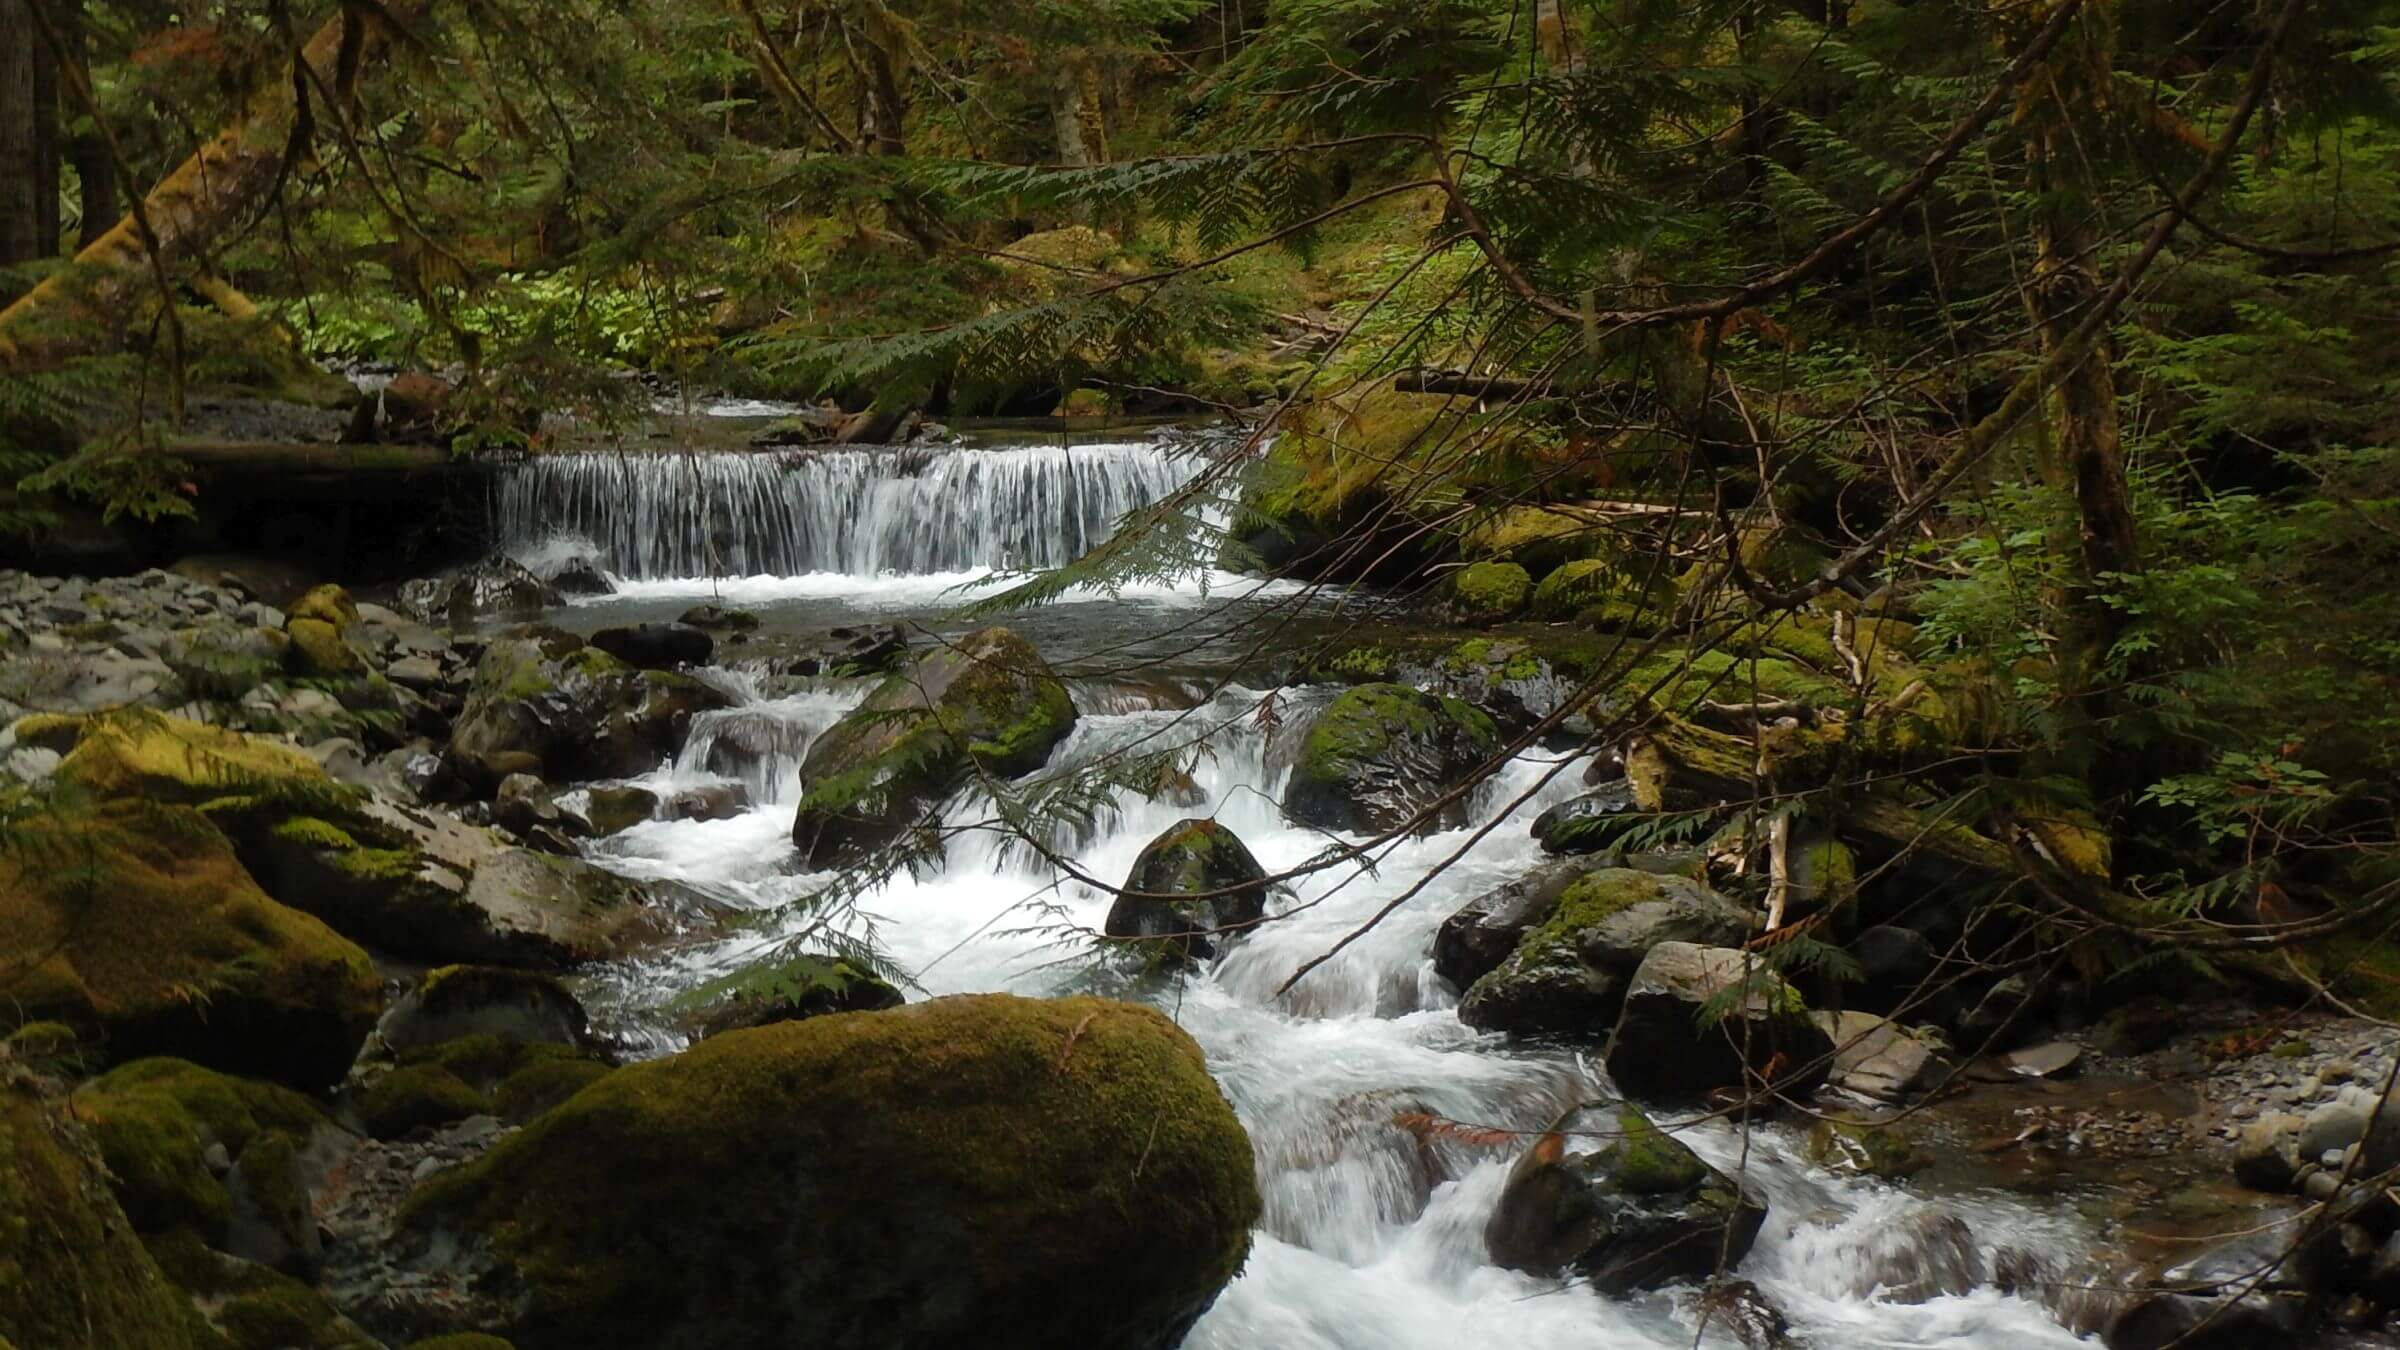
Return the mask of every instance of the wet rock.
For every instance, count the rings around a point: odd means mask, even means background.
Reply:
[[[701,985],[675,998],[667,1009],[701,1038],[752,1028],[837,1013],[878,1011],[902,1006],[906,1000],[898,988],[847,960],[812,954],[799,954],[772,959]]]
[[[1810,1018],[1801,996],[1755,957],[1734,949],[1669,942],[1653,947],[1634,974],[1606,1052],[1608,1071],[1621,1090],[1638,1097],[1689,1098],[1767,1078],[1784,1091],[1803,1091],[1822,1081],[1831,1064],[1832,1041]],[[1712,1001],[1719,1004],[1723,1015],[1710,1019]]]
[[[560,831],[572,836],[589,832],[582,820],[564,811],[554,802],[550,790],[540,779],[529,774],[517,773],[503,778],[494,794],[492,813],[494,823],[520,836],[529,837],[541,830]]]
[[[1462,992],[1507,959],[1526,933],[1543,922],[1555,907],[1560,893],[1591,868],[1577,861],[1556,861],[1487,891],[1445,920],[1435,936],[1432,954],[1435,972]]]
[[[275,827],[253,845],[255,872],[275,896],[382,950],[419,961],[553,968],[625,955],[676,930],[680,917],[633,883],[579,860],[503,844],[490,833],[445,816],[369,800],[345,824],[300,817]]]
[[[2299,1116],[2277,1111],[2245,1124],[2235,1144],[2232,1168],[2236,1180],[2250,1189],[2282,1194],[2291,1190],[2297,1181],[2304,1156],[2299,1149],[2304,1122]]]
[[[2262,1346],[2299,1344],[2308,1327],[2304,1301],[2293,1297],[2266,1294],[2205,1296],[2161,1291],[2144,1294],[2107,1324],[2102,1339],[2108,1350],[2254,1350]]]
[[[1934,1086],[1948,1066],[1938,1052],[1903,1027],[1869,1013],[1848,1012],[1811,1014],[1834,1045],[1834,1060],[1829,1082],[1836,1087],[1886,1102],[1901,1102]]]
[[[1708,1329],[1731,1336],[1747,1350],[1795,1350],[1797,1343],[1791,1334],[1788,1318],[1762,1290],[1748,1280],[1714,1280],[1691,1301],[1695,1320]]]
[[[1563,889],[1545,919],[1525,934],[1509,957],[1470,986],[1459,1006],[1459,1016],[1468,1026],[1523,1035],[1550,1034],[1601,1036],[1616,1020],[1636,971],[1654,948],[1669,942],[1714,946],[1742,940],[1751,931],[1748,915],[1735,903],[1689,878],[1610,867],[1585,873]]]
[[[1632,792],[1628,785],[1618,780],[1547,809],[1535,820],[1531,833],[1545,853],[1568,855],[1595,853],[1610,847],[1622,836],[1627,817],[1623,814],[1632,806]]]
[[[1493,718],[1461,700],[1429,694],[1398,684],[1369,684],[1345,690],[1311,721],[1283,800],[1284,809],[1295,821],[1325,829],[1356,833],[1378,833],[1405,826],[1456,787],[1497,749],[1500,740]],[[1469,811],[1462,797],[1434,812],[1415,827],[1421,834],[1464,823]]]
[[[710,632],[746,632],[759,628],[760,616],[750,611],[714,603],[705,603],[686,610],[678,619],[679,623]]]
[[[592,634],[589,644],[638,669],[667,670],[707,664],[713,652],[714,640],[702,629],[679,623],[650,623],[627,627],[606,628]]]
[[[565,602],[562,594],[511,558],[495,555],[452,573],[406,582],[398,590],[401,607],[426,623],[464,629],[487,620],[506,618],[529,618]]]
[[[752,802],[747,787],[738,781],[690,785],[678,788],[659,801],[656,809],[657,817],[668,820],[713,821],[732,819],[749,809]]]
[[[614,581],[603,571],[595,560],[587,557],[576,557],[568,560],[552,572],[547,579],[550,586],[563,596],[594,596],[612,594],[617,589]]]
[[[591,787],[583,791],[581,806],[582,816],[596,836],[610,836],[659,816],[660,800],[650,789],[628,784],[610,784]]]
[[[1811,1127],[1802,1151],[1812,1164],[1832,1171],[1874,1177],[1888,1181],[1903,1179],[1933,1164],[1932,1154],[1919,1147],[1901,1128],[1828,1116]]]
[[[922,656],[908,671],[890,676],[855,710],[813,742],[801,769],[806,790],[796,812],[793,837],[808,864],[820,867],[883,846],[914,826],[972,771],[1013,778],[1040,768],[1076,723],[1076,712],[1066,689],[1030,644],[1005,628],[987,628]]]
[[[1683,1280],[1706,1278],[1738,1265],[1766,1219],[1766,1205],[1656,1126],[1635,1107],[1623,1106],[1578,1112],[1560,1133],[1548,1134],[1514,1165],[1484,1233],[1494,1263],[1536,1275],[1580,1274],[1601,1294],[1616,1297]],[[1605,1141],[1589,1152],[1567,1152],[1567,1141],[1582,1135]]]
[[[1155,1010],[1087,999],[1029,1000],[984,995],[726,1033],[671,1059],[619,1069],[463,1168],[439,1174],[412,1196],[391,1242],[340,1243],[330,1281],[362,1322],[389,1340],[472,1326],[502,1333],[523,1350],[626,1344],[1048,1347],[1078,1345],[1164,1350],[1179,1343],[1241,1264],[1260,1210],[1250,1145],[1189,1038]]]
[[[2053,1041],[2008,1052],[1999,1057],[2001,1064],[2009,1073],[2026,1078],[2051,1078],[2071,1075],[2080,1064],[2081,1048],[2068,1042]]]
[[[492,785],[511,772],[534,772],[553,781],[630,777],[652,769],[676,752],[696,714],[729,706],[728,696],[688,676],[633,667],[566,634],[537,629],[528,635],[495,640],[484,652],[451,737],[450,758]]]
[[[1896,1223],[1880,1226],[1856,1248],[1857,1270],[1852,1291],[1855,1296],[1903,1304],[1920,1304],[1937,1297],[1964,1295],[1984,1283],[1986,1267],[1974,1233],[1963,1218],[1943,1210],[1919,1210]]]
[[[495,967],[449,966],[430,971],[387,1009],[376,1027],[382,1045],[395,1052],[406,1052],[474,1036],[489,1036],[506,1042],[586,1048],[589,1039],[587,1014],[578,1000],[553,978],[527,971]]]
[[[771,668],[777,675],[810,677],[825,676],[852,676],[884,673],[897,667],[908,653],[905,632],[896,625],[868,624],[833,628],[817,638],[799,643],[799,650],[774,662]]]
[[[1138,856],[1104,923],[1104,933],[1111,938],[1148,940],[1140,944],[1174,961],[1213,959],[1221,944],[1263,919],[1268,888],[1265,871],[1236,834],[1212,819],[1183,820],[1155,837]]]
[[[228,1202],[225,1249],[229,1255],[302,1279],[312,1279],[322,1264],[322,1243],[307,1196],[309,1172],[290,1134],[260,1130],[241,1151],[224,1178]]]

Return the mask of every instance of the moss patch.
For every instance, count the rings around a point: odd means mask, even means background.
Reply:
[[[328,1120],[312,1101],[288,1089],[220,1074],[183,1060],[160,1058],[127,1063],[75,1093],[74,1111],[89,1128],[110,1168],[121,1204],[138,1229],[148,1233],[186,1225],[211,1233],[222,1230],[229,1202],[225,1188],[203,1160],[210,1145],[221,1146],[231,1159],[270,1133],[303,1140]]]
[[[1151,1343],[1179,1332],[1241,1265],[1260,1208],[1249,1145],[1191,1041],[1155,1010],[1091,999],[1035,1000],[983,995],[781,1024],[713,1038],[680,1056],[616,1071],[466,1167],[435,1177],[412,1199],[405,1223],[431,1242],[459,1229],[484,1237],[526,1290],[527,1306],[505,1333],[526,1350],[601,1344],[980,1344],[996,1348]]]
[[[1461,568],[1453,575],[1451,583],[1451,604],[1460,617],[1472,620],[1502,620],[1514,615],[1524,607],[1533,590],[1532,579],[1524,567],[1512,562],[1479,562]]]

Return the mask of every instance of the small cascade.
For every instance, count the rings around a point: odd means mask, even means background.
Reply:
[[[521,557],[542,555],[562,536],[588,542],[607,571],[636,580],[683,577],[920,574],[1055,567],[1108,539],[1124,515],[1161,499],[1192,478],[1203,462],[1187,449],[1159,441],[1089,445],[888,451],[844,450],[700,454],[576,453],[534,456],[506,472],[493,501],[495,535],[504,550]]]

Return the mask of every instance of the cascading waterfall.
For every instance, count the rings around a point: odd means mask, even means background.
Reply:
[[[632,579],[813,574],[924,574],[1056,567],[1107,539],[1125,514],[1163,498],[1199,471],[1201,459],[1164,442],[923,450],[837,450],[708,454],[578,453],[537,455],[509,469],[496,490],[493,525],[502,549],[522,557],[539,555],[561,536],[588,540],[606,570]]]

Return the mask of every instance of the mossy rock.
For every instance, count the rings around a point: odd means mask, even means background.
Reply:
[[[204,699],[233,700],[280,676],[287,665],[290,640],[285,633],[271,629],[245,627],[226,621],[215,621],[172,633],[162,648],[159,658],[175,673],[185,695]]]
[[[1517,564],[1537,581],[1565,563],[1614,549],[1617,537],[1607,525],[1573,509],[1536,505],[1506,507],[1468,530],[1461,540],[1461,554],[1468,558]]]
[[[1435,802],[1496,751],[1501,741],[1493,717],[1457,698],[1433,695],[1399,684],[1379,683],[1346,689],[1310,722],[1282,804],[1293,820],[1331,830],[1372,834],[1402,827]],[[1421,833],[1465,823],[1469,811],[1461,799],[1428,816],[1417,828]]]
[[[222,1148],[230,1161],[270,1133],[303,1143],[331,1122],[309,1098],[275,1085],[224,1075],[180,1059],[156,1058],[124,1064],[76,1092],[75,1112],[90,1130],[108,1164],[121,1205],[140,1231],[152,1233],[185,1226],[213,1236],[224,1232],[231,1204],[226,1187],[204,1160],[211,1147]]]
[[[198,1350],[184,1299],[167,1282],[111,1193],[99,1155],[58,1103],[0,1071],[0,1337],[28,1350]]]
[[[378,1076],[357,1099],[355,1108],[368,1133],[378,1139],[399,1139],[423,1128],[448,1124],[493,1111],[490,1099],[443,1066],[432,1063],[403,1065]]]
[[[1803,1146],[1803,1155],[1814,1165],[1834,1171],[1875,1177],[1896,1182],[1932,1166],[1935,1159],[1899,1128],[1827,1116],[1812,1127]]]
[[[0,856],[0,1001],[12,1023],[59,1020],[117,1059],[154,1054],[180,1055],[225,1070],[317,1087],[340,1079],[381,1010],[381,983],[366,953],[314,918],[278,904],[259,891],[221,832],[191,808],[119,800],[87,812],[38,817],[25,823],[19,846]]]
[[[1287,418],[1274,442],[1249,472],[1241,505],[1220,561],[1229,568],[1323,581],[1401,582],[1449,553],[1449,543],[1410,515],[1418,508],[1456,499],[1457,481],[1471,458],[1467,406],[1455,400],[1375,389],[1351,397],[1317,400]]]
[[[215,1340],[203,1350],[380,1350],[382,1344],[342,1316],[316,1289],[273,1269],[212,1250],[187,1230],[152,1237],[148,1245],[163,1271],[188,1295],[192,1307]]]
[[[1533,591],[1532,579],[1525,568],[1513,562],[1477,562],[1461,568],[1451,577],[1449,608],[1462,622],[1497,622],[1513,617],[1524,608]]]
[[[1650,947],[1630,981],[1604,1057],[1611,1077],[1623,1092],[1638,1098],[1691,1099],[1721,1088],[1739,1088],[1769,1075],[1778,1091],[1806,1092],[1824,1081],[1834,1057],[1830,1035],[1811,1018],[1804,998],[1756,955],[1736,949],[1669,940]]]
[[[1659,626],[1668,616],[1670,607],[1664,600],[1664,589],[1642,573],[1646,560],[1621,561],[1610,558],[1585,558],[1566,562],[1545,576],[1530,597],[1530,612],[1534,618],[1552,620],[1608,618],[1622,621],[1605,625],[1612,627]]]
[[[580,1002],[558,980],[538,972],[468,965],[448,965],[429,972],[387,1009],[377,1028],[384,1045],[400,1053],[485,1034],[509,1042],[557,1045],[579,1050],[588,1043],[588,1017]]]
[[[1220,942],[1264,918],[1268,886],[1265,871],[1237,834],[1213,819],[1191,818],[1169,827],[1144,847],[1103,925],[1108,937],[1135,940],[1167,961],[1207,960],[1216,954]]]
[[[365,675],[370,669],[367,659],[346,640],[341,629],[324,620],[296,618],[288,622],[286,630],[290,639],[289,664],[295,674],[318,679],[333,679]]]
[[[227,811],[261,800],[310,799],[336,800],[346,795],[311,757],[293,747],[178,717],[144,711],[127,711],[84,719],[57,772],[58,780],[96,797],[128,797]]]
[[[357,606],[344,588],[336,584],[326,583],[310,589],[287,611],[287,625],[300,622],[322,622],[339,631],[345,631],[359,623],[360,615]]]
[[[536,628],[491,642],[480,659],[452,733],[450,758],[488,790],[509,772],[532,771],[553,782],[631,777],[648,771],[678,748],[697,713],[731,706],[731,698],[698,680],[666,671],[640,671],[576,637],[555,629]]]
[[[0,1040],[0,1061],[11,1062],[54,1073],[79,1065],[84,1053],[81,1042],[74,1028],[61,1022],[37,1021],[20,1026]]]
[[[1004,628],[987,628],[918,657],[909,669],[886,678],[865,701],[812,744],[801,768],[805,791],[795,816],[793,837],[807,861],[818,867],[855,856],[897,838],[974,771],[1009,779],[1040,769],[1078,720],[1070,694],[1029,642]]]
[[[672,1058],[617,1070],[466,1166],[434,1177],[408,1203],[403,1233],[423,1251],[484,1263],[521,1294],[484,1325],[529,1350],[627,1343],[676,1350],[734,1345],[1043,1347],[1084,1345],[1143,1350],[1175,1346],[1242,1264],[1260,1208],[1250,1145],[1191,1040],[1156,1010],[1092,999],[1034,1000],[992,995],[942,999],[885,1012],[838,1015],[729,1033]]]
[[[897,987],[846,959],[809,953],[781,955],[701,984],[670,1001],[667,1008],[703,1037],[753,1027],[835,1013],[875,1011],[899,1006],[906,1000]]]
[[[1704,1278],[1739,1263],[1764,1224],[1767,1206],[1734,1180],[1708,1165],[1631,1104],[1580,1110],[1562,1124],[1566,1132],[1546,1135],[1514,1165],[1485,1228],[1486,1244],[1494,1263],[1541,1276],[1580,1275],[1605,1296],[1620,1297],[1680,1281]],[[1594,1152],[1568,1153],[1569,1137],[1604,1140]]]
[[[1604,1036],[1613,1027],[1635,971],[1652,948],[1668,940],[1712,945],[1741,942],[1751,930],[1741,906],[1690,878],[1625,868],[1603,868],[1586,873],[1562,890],[1546,919],[1526,932],[1505,961],[1475,981],[1460,1002],[1459,1018],[1469,1026],[1524,1035]]]

